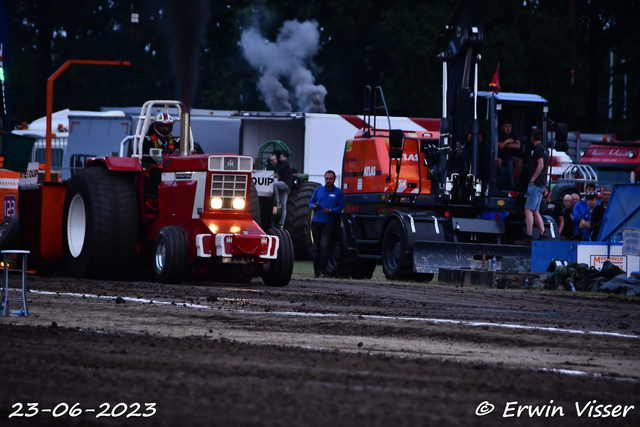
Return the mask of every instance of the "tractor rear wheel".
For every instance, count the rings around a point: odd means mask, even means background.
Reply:
[[[269,229],[267,233],[278,237],[279,241],[279,245],[277,253],[277,258],[266,262],[263,266],[262,278],[265,285],[272,287],[283,287],[288,285],[292,274],[294,262],[294,246],[288,231],[280,229]]]
[[[154,271],[157,282],[175,284],[182,282],[186,275],[188,266],[188,240],[185,232],[181,227],[173,226],[165,226],[159,232],[156,238],[154,246]]]
[[[62,239],[65,263],[68,274],[75,277],[106,278],[125,278],[132,274],[137,256],[138,228],[139,220],[136,196],[132,178],[125,173],[111,171],[101,166],[92,166],[75,173],[69,181],[64,203]]]
[[[304,182],[300,187],[293,188],[289,195],[287,205],[287,215],[285,221],[285,229],[288,230],[293,241],[296,257],[299,260],[307,260],[312,259],[312,242],[311,231],[312,211],[309,207],[309,203],[316,188],[320,186],[319,182]]]

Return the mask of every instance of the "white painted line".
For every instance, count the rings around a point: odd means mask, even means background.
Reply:
[[[225,309],[224,311],[236,313],[255,315],[270,315],[285,316],[312,317],[359,318],[381,320],[393,320],[451,324],[479,327],[491,327],[565,333],[578,334],[590,334],[623,338],[638,339],[640,336],[610,332],[569,329],[511,324],[504,324],[485,322],[475,322],[471,321],[431,318],[386,316],[372,315],[343,314],[275,311],[263,312]],[[208,309],[213,309],[213,307],[193,304],[168,302],[126,297],[121,297],[125,300],[135,302],[160,304],[163,305],[180,305],[191,308]],[[46,291],[30,290],[30,292],[47,295],[60,295],[77,297],[117,299],[117,296],[103,296],[87,294],[69,293],[62,293]]]
[[[563,369],[542,368],[539,370],[546,372],[558,373],[563,374],[569,375],[584,376],[591,376],[602,377],[600,376],[602,375],[597,373],[593,374],[583,371],[582,371]]]
[[[312,313],[286,312],[253,312],[241,310],[233,310],[236,312],[240,312],[248,314],[271,314],[287,316],[328,317],[359,317],[367,319],[388,320],[415,321],[464,325],[469,326],[479,326],[498,327],[516,329],[537,330],[541,331],[580,334],[590,334],[638,339],[640,336],[609,332],[595,331],[588,331],[547,327],[532,326],[512,324],[501,324],[485,322],[475,322],[460,320],[430,318],[408,317],[380,316],[376,315],[334,314]]]
[[[124,300],[128,301],[146,303],[150,303],[164,305],[180,305],[192,308],[209,309],[212,307],[201,305],[192,304],[186,303],[181,303],[162,301],[143,299],[127,297],[120,297]],[[70,293],[62,293],[56,292],[33,290],[32,288],[29,292],[46,295],[60,295],[76,297],[94,298],[117,299],[119,296],[104,296],[88,294]]]

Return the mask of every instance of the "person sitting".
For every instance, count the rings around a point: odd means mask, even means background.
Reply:
[[[170,154],[179,152],[180,148],[180,138],[175,137],[171,134],[174,122],[172,116],[167,113],[159,113],[156,118],[152,126],[150,126],[143,143],[143,158],[150,155],[157,164],[162,164],[162,159],[151,156],[151,149],[160,149],[163,154]]]
[[[180,138],[174,137],[171,133],[173,129],[173,118],[167,113],[159,113],[156,118],[154,123],[149,128],[143,142],[142,159],[143,163],[149,166],[162,165],[163,161],[163,155],[168,154],[178,153],[180,149]],[[162,179],[162,175],[161,170],[157,167],[150,167],[145,182],[145,198],[158,199],[158,188]],[[160,155],[152,152],[152,149],[160,150]]]
[[[508,181],[511,187],[515,188],[514,172],[516,177],[519,177],[522,170],[521,143],[519,139],[513,131],[512,123],[510,119],[506,119],[501,123],[498,141],[498,167],[501,174],[503,164],[508,164],[510,176]]]

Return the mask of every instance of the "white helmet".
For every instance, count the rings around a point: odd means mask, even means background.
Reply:
[[[154,125],[154,129],[157,134],[161,136],[166,137],[170,135],[172,131],[174,121],[172,117],[167,113],[159,113],[156,117]]]

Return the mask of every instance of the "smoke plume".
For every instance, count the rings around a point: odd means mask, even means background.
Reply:
[[[166,28],[169,34],[171,42],[171,54],[172,64],[181,101],[185,104],[187,110],[191,110],[191,105],[196,91],[198,79],[198,63],[200,56],[200,48],[204,43],[204,37],[207,23],[210,17],[210,13],[205,0],[194,0],[187,2],[180,0],[167,0],[164,12],[167,20]]]
[[[271,111],[278,112],[292,111],[292,101],[302,112],[325,112],[324,99],[327,93],[326,88],[322,85],[314,85],[315,79],[305,62],[318,53],[319,47],[319,38],[318,23],[314,21],[306,21],[301,23],[295,19],[284,23],[275,42],[271,42],[265,39],[259,30],[253,27],[243,31],[241,38],[245,59],[262,74],[257,85]],[[285,77],[293,90],[293,97],[280,81]]]

